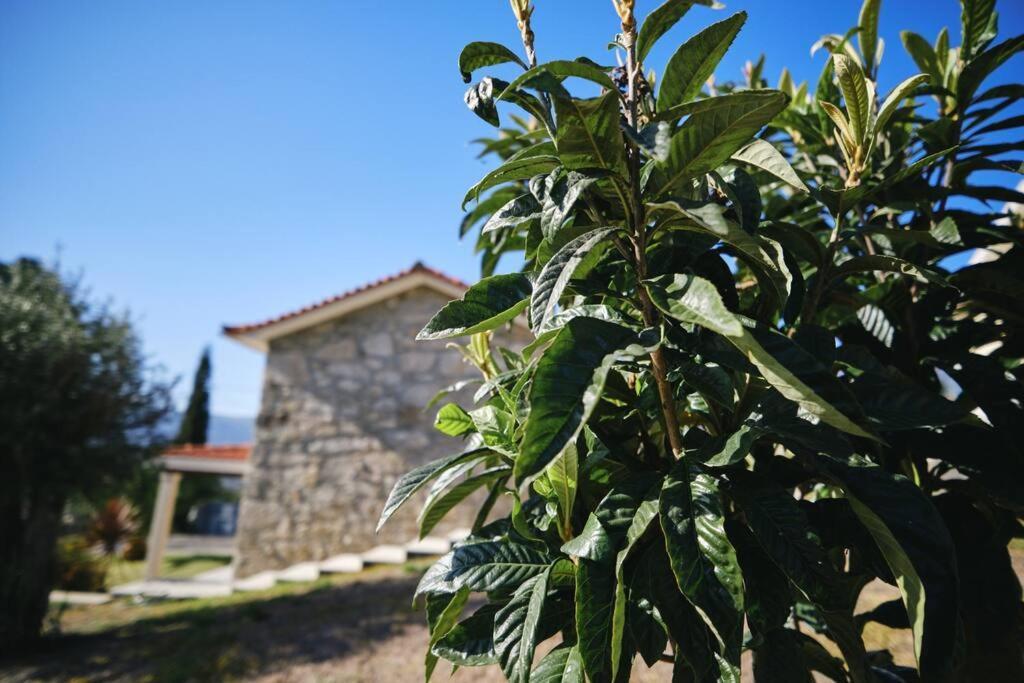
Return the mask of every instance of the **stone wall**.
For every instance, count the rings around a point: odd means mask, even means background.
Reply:
[[[267,355],[262,401],[249,472],[246,476],[239,517],[237,576],[245,576],[267,569],[279,569],[300,561],[319,560],[343,552],[358,552],[382,543],[404,543],[417,537],[418,500],[410,501],[377,536],[374,529],[387,494],[399,475],[423,463],[458,451],[461,443],[432,429],[434,410],[424,412],[424,406],[440,388],[477,374],[454,349],[446,349],[444,341],[418,342],[413,338],[423,325],[449,299],[430,289],[420,288],[342,317],[273,341]],[[473,511],[455,509],[443,529],[470,525]]]

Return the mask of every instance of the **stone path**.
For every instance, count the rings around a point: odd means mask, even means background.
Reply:
[[[116,596],[136,596],[171,599],[204,598],[226,596],[235,591],[252,591],[265,590],[280,582],[313,582],[323,574],[360,572],[366,565],[401,565],[414,555],[426,556],[441,555],[449,551],[453,543],[463,540],[469,533],[469,529],[458,529],[444,537],[430,536],[401,545],[381,545],[359,554],[342,554],[317,562],[304,562],[276,571],[266,571],[241,579],[235,579],[233,566],[221,567],[201,573],[192,578],[175,580],[163,579],[133,582],[113,587],[109,594]]]

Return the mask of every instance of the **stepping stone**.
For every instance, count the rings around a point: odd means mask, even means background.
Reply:
[[[171,599],[181,599],[219,597],[231,595],[231,584],[204,582],[189,580],[154,580],[134,582],[111,588],[111,594],[119,596],[138,596]]]
[[[90,592],[66,591],[55,590],[50,592],[50,603],[63,603],[73,605],[98,605],[107,603],[112,600],[111,594],[107,593]]]
[[[264,571],[242,579],[237,579],[233,581],[233,586],[234,590],[245,592],[267,590],[275,585],[277,578],[277,573],[272,571]]]
[[[340,554],[329,558],[319,563],[319,568],[322,573],[355,573],[363,570],[363,558],[356,554]]]
[[[427,536],[422,539],[411,542],[404,547],[409,555],[444,555],[451,549],[451,543],[448,539],[434,536]]]
[[[193,580],[199,581],[219,583],[231,583],[234,577],[234,569],[230,564],[200,573],[192,577]]]
[[[457,543],[466,539],[473,532],[468,528],[457,528],[450,532],[447,537],[452,543]]]
[[[277,572],[277,580],[285,582],[310,582],[318,579],[320,571],[317,562],[302,562]]]
[[[362,557],[364,564],[402,564],[406,562],[407,558],[407,552],[405,548],[395,545],[382,545],[371,549],[363,553]]]
[[[137,581],[115,586],[110,589],[110,594],[114,596],[135,596],[142,595],[145,584],[143,581]]]

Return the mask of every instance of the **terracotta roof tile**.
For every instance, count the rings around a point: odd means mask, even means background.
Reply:
[[[382,278],[294,311],[289,312],[257,323],[233,326],[223,326],[223,332],[227,335],[243,334],[264,328],[308,313],[351,297],[393,282],[416,273],[425,273],[455,286],[466,289],[470,286],[462,281],[417,261],[413,266],[396,274]]]
[[[192,444],[168,447],[163,453],[164,456],[179,456],[202,458],[228,460],[247,460],[251,452],[251,444],[218,445]]]

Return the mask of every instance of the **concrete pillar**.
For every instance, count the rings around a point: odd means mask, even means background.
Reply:
[[[153,516],[147,544],[146,564],[144,577],[146,581],[158,578],[160,571],[168,537],[170,533],[175,505],[182,473],[171,471],[161,471]]]

